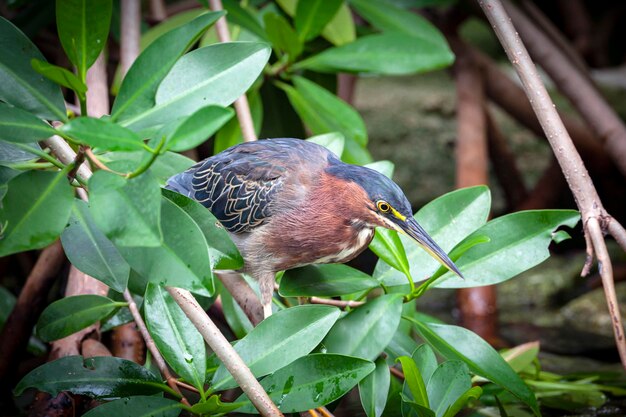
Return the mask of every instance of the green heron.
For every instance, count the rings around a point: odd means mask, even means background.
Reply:
[[[169,178],[167,188],[196,200],[208,208],[228,231],[244,259],[244,270],[259,282],[265,318],[271,314],[271,304],[275,275],[279,271],[310,264],[347,262],[362,252],[373,239],[375,227],[385,227],[410,236],[444,266],[461,276],[456,266],[412,216],[411,206],[399,186],[375,170],[342,162],[331,152],[322,146],[299,139],[280,138],[239,144],[196,164],[186,171]]]

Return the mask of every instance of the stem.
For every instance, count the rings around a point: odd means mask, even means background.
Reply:
[[[243,137],[245,142],[257,140],[249,104],[246,95],[244,94],[234,102],[234,105],[240,125]],[[225,15],[217,21],[215,25],[219,41],[222,42],[228,42],[231,40]],[[221,11],[223,8],[221,0],[209,0],[210,8],[214,11]]]
[[[210,347],[226,367],[240,387],[263,416],[283,416],[235,350],[202,308],[189,291],[180,288],[166,287],[167,290],[199,331]]]
[[[181,402],[186,405],[191,406],[187,399],[183,396],[177,384],[175,379],[170,372],[153,339],[147,329],[146,325],[130,292],[127,288],[123,293],[124,299],[128,302],[128,307],[139,330],[145,340],[146,346],[152,355],[157,366],[161,374],[165,379],[168,385],[177,395],[181,397]]]
[[[165,143],[166,138],[167,137],[163,136],[156,148],[153,150],[151,149],[152,154],[150,158],[143,164],[133,172],[126,174],[126,179],[130,179],[138,176],[145,172],[154,162],[159,155],[161,150]]]
[[[12,143],[14,146],[40,157],[40,158],[45,160],[60,169],[64,169],[65,165],[58,160],[47,153],[39,149],[34,148],[22,143]]]
[[[87,116],[87,101],[86,96],[84,97],[79,96],[80,108],[80,115],[83,116]]]

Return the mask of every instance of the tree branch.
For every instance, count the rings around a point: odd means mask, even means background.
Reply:
[[[236,100],[234,104],[243,137],[245,142],[257,140],[256,132],[255,131],[247,96],[244,94]],[[226,19],[224,15],[215,24],[219,42],[230,42],[231,40]],[[210,7],[214,11],[220,11],[224,9],[220,0],[209,0]]]
[[[499,0],[480,0],[479,3],[504,48],[520,79],[533,108],[559,163],[581,213],[585,233],[593,243],[593,249],[602,251],[597,255],[601,258],[601,267],[611,269],[610,259],[603,251],[604,239],[600,225],[604,222],[614,221],[605,210],[580,156],[577,152],[533,63],[526,49],[502,4]],[[609,301],[609,308],[619,309],[612,280],[604,279],[606,297]],[[615,338],[623,365],[626,369],[626,346],[622,329],[617,334],[617,327],[614,326]],[[621,325],[621,318],[618,313],[613,319]]]
[[[124,77],[140,52],[141,4],[141,0],[121,0],[120,20],[120,69],[121,77]]]
[[[207,343],[226,367],[235,380],[257,409],[264,416],[282,416],[282,414],[275,405],[238,354],[212,321],[207,314],[197,302],[190,292],[181,288],[166,287],[168,291],[181,308],[193,323],[202,335]]]

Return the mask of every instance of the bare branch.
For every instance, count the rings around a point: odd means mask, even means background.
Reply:
[[[165,4],[165,0],[150,0],[150,11],[151,17],[154,21],[161,22],[167,18],[167,13]]]
[[[226,367],[240,387],[263,416],[282,416],[282,414],[266,393],[249,369],[228,341],[219,330],[189,291],[179,288],[167,287],[168,291],[200,332],[210,347]]]
[[[344,309],[349,307],[354,308],[361,306],[365,304],[364,302],[354,301],[349,300],[347,301],[338,300],[322,298],[318,297],[310,297],[309,301],[312,304],[318,304],[334,306]]]
[[[585,233],[589,234],[595,250],[604,251],[604,239],[600,224],[610,218],[603,206],[580,156],[576,150],[568,133],[563,124],[547,91],[541,80],[527,51],[500,0],[480,0],[479,3],[504,48],[520,79],[533,108],[559,163],[581,213]],[[615,338],[622,360],[622,364],[626,368],[626,346],[622,328],[618,329],[614,326]],[[611,311],[620,311],[614,292],[610,290],[613,286],[612,282],[605,286],[605,294]],[[603,252],[598,252],[598,260],[602,256],[601,266],[609,271],[612,269],[609,256]],[[608,273],[603,281],[613,277]],[[593,227],[588,228],[589,223]]]
[[[263,309],[259,298],[255,292],[250,287],[240,273],[233,271],[215,271],[215,275],[219,278],[222,283],[242,309],[250,321],[254,326],[258,325],[263,319]]]
[[[244,141],[252,141],[257,140],[257,138],[248,101],[246,95],[244,94],[235,101],[234,105],[241,129]],[[231,39],[227,24],[226,17],[222,16],[216,23],[216,29],[219,41],[222,42],[230,42]],[[209,0],[210,6],[213,11],[220,11],[224,9],[220,0]]]

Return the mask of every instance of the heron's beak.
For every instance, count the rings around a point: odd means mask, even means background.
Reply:
[[[413,239],[428,252],[431,256],[448,269],[456,274],[464,280],[464,277],[451,259],[447,255],[418,223],[413,217],[407,217],[405,221],[401,221],[397,222],[400,229],[407,235]]]

